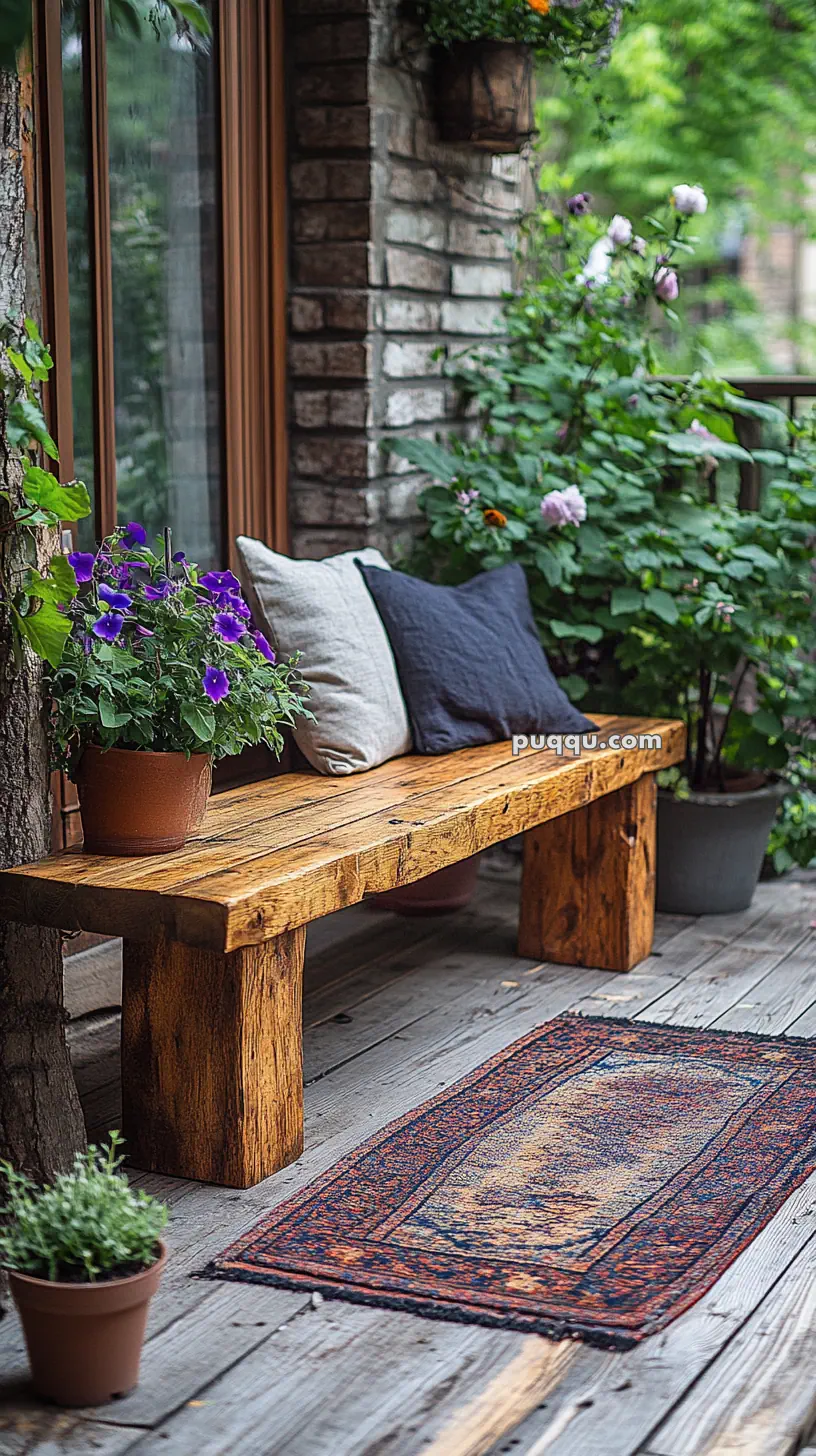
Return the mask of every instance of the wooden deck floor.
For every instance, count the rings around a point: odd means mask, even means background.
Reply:
[[[444,920],[406,921],[361,906],[313,926],[309,934],[306,1016],[306,1153],[296,1165],[244,1193],[149,1176],[136,1179],[171,1202],[171,1268],[153,1304],[139,1390],[114,1405],[78,1414],[48,1410],[30,1397],[20,1331],[12,1315],[0,1322],[0,1453],[201,1456],[500,1456],[787,1456],[806,1444],[816,1416],[816,1174],[800,1188],[714,1288],[680,1320],[633,1351],[621,1354],[318,1299],[259,1286],[192,1281],[189,1276],[259,1217],[381,1126],[456,1079],[523,1033],[565,1009],[679,1024],[816,1037],[816,882],[806,879],[760,886],[749,913],[701,921],[660,918],[655,954],[629,976],[534,964],[514,956],[517,886],[484,878],[474,908]],[[97,1137],[118,1123],[116,1016],[102,1015],[73,1025],[73,1051],[90,1130]]]

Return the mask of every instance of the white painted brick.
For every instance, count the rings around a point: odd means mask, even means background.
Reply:
[[[510,257],[515,247],[516,231],[505,222],[499,224],[481,220],[477,221],[455,216],[450,222],[449,244],[451,253],[464,255],[474,258],[490,258],[505,260]]]
[[[394,391],[388,398],[386,409],[386,425],[392,427],[408,426],[418,422],[432,421],[443,417],[445,412],[445,393],[442,387],[419,387]]]
[[[384,329],[389,332],[433,332],[440,327],[440,304],[436,302],[390,297],[383,299],[382,317]]]
[[[499,306],[467,300],[445,300],[442,305],[442,327],[445,332],[456,334],[495,335],[503,333],[504,329],[503,313]]]
[[[452,293],[456,295],[478,298],[495,298],[510,290],[512,286],[512,276],[510,268],[482,263],[455,263],[452,267]]]
[[[388,247],[386,251],[387,278],[389,286],[428,292],[441,292],[447,285],[449,267],[446,262],[431,254],[420,252],[398,247]]]
[[[427,475],[412,475],[404,477],[388,486],[386,496],[386,516],[392,520],[406,520],[415,519],[420,515],[417,500],[419,495],[430,483]]]
[[[431,343],[399,342],[390,340],[386,343],[383,355],[383,371],[387,378],[407,378],[441,374],[443,361],[438,344]],[[441,356],[435,358],[435,353]]]
[[[386,236],[389,241],[437,250],[444,249],[446,241],[446,229],[444,219],[433,212],[411,211],[403,209],[391,209],[386,221]]]

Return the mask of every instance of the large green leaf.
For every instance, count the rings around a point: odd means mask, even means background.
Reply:
[[[98,706],[99,712],[99,717],[103,727],[107,729],[115,729],[122,726],[129,722],[132,715],[128,712],[117,712],[112,700],[100,694]]]
[[[206,742],[212,739],[215,729],[215,719],[213,714],[190,703],[181,704],[180,714],[183,720],[201,742]]]
[[[61,521],[76,521],[89,515],[91,511],[91,501],[86,487],[81,481],[70,485],[61,485],[52,473],[33,465],[26,468],[23,479],[23,490],[27,500],[40,509],[51,512]]]
[[[52,459],[59,460],[57,447],[47,428],[42,412],[35,402],[23,396],[18,396],[10,406],[7,423],[7,433],[10,443],[20,447],[27,448],[31,440],[35,440]]]
[[[71,630],[70,620],[60,612],[57,606],[52,602],[45,601],[37,610],[24,617],[14,610],[14,618],[20,634],[27,639],[34,652],[54,668],[59,668],[65,644]]]
[[[555,637],[561,639],[569,639],[584,640],[591,644],[595,644],[600,641],[603,635],[603,631],[601,627],[595,624],[583,623],[568,623],[558,620],[551,620],[549,624],[550,629]]]
[[[673,453],[684,456],[698,458],[709,455],[716,459],[730,459],[747,462],[752,462],[752,455],[742,447],[736,444],[687,432],[682,432],[666,436],[664,442]]]
[[[679,610],[673,596],[668,591],[658,588],[647,591],[646,598],[646,607],[668,625],[672,625],[679,620]]]
[[[614,588],[611,594],[610,605],[611,615],[616,616],[638,611],[644,606],[644,596],[642,592],[634,588],[622,586]]]

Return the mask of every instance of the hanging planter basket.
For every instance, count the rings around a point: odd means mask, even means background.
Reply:
[[[437,115],[440,137],[444,142],[465,144],[494,153],[517,153],[534,134],[533,81],[533,57],[529,47],[521,43],[483,40],[455,43],[438,51],[434,78]]]

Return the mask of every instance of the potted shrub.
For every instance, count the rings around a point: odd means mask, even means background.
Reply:
[[[148,1306],[160,1280],[168,1254],[159,1236],[167,1221],[167,1207],[143,1191],[133,1191],[119,1170],[121,1137],[113,1131],[106,1147],[77,1154],[72,1172],[57,1175],[52,1185],[39,1188],[7,1164],[0,1165],[9,1186],[0,1236],[0,1265],[8,1271],[11,1291],[21,1317],[34,1385],[40,1395],[63,1406],[96,1405],[128,1392],[137,1384]]]
[[[437,47],[434,77],[434,95],[440,135],[447,142],[467,144],[493,152],[518,152],[534,132],[534,52],[562,62],[608,43],[613,23],[614,8],[594,6],[586,0],[467,0],[421,0],[420,12],[428,40]]]
[[[685,716],[691,733],[687,769],[661,793],[659,896],[664,909],[733,909],[750,899],[791,756],[812,735],[816,685],[806,655],[813,631],[816,435],[812,424],[792,423],[779,409],[743,398],[719,378],[666,379],[654,375],[653,332],[680,324],[673,305],[681,290],[682,261],[694,251],[688,229],[708,204],[701,187],[676,186],[667,213],[645,220],[641,237],[626,217],[598,219],[585,192],[571,197],[562,211],[546,206],[528,226],[525,282],[506,308],[508,342],[460,356],[449,370],[481,416],[481,432],[475,439],[391,442],[392,448],[436,480],[420,499],[430,527],[415,561],[417,571],[454,582],[514,558],[524,564],[542,644],[572,699],[590,710]],[[756,463],[765,480],[759,511],[740,510],[738,467]],[[694,833],[685,870],[672,871],[693,816],[705,844],[723,831],[719,860],[703,858]],[[774,447],[748,451],[736,439],[734,416],[759,418]],[[739,822],[756,818],[753,842],[742,829],[734,836],[744,854],[739,877],[728,842]],[[700,869],[700,893],[691,890],[694,869]]]
[[[181,552],[172,553],[168,532],[161,556],[148,547],[144,528],[132,522],[105,540],[97,553],[74,552],[68,558],[80,589],[65,608],[72,624],[58,665],[50,677],[55,766],[65,769],[78,784],[86,850],[114,854],[155,854],[178,848],[203,816],[210,790],[212,761],[263,741],[277,753],[283,746],[281,727],[303,712],[306,688],[298,676],[294,660],[280,663],[264,635],[255,629],[237,579],[230,571],[198,573]]]

